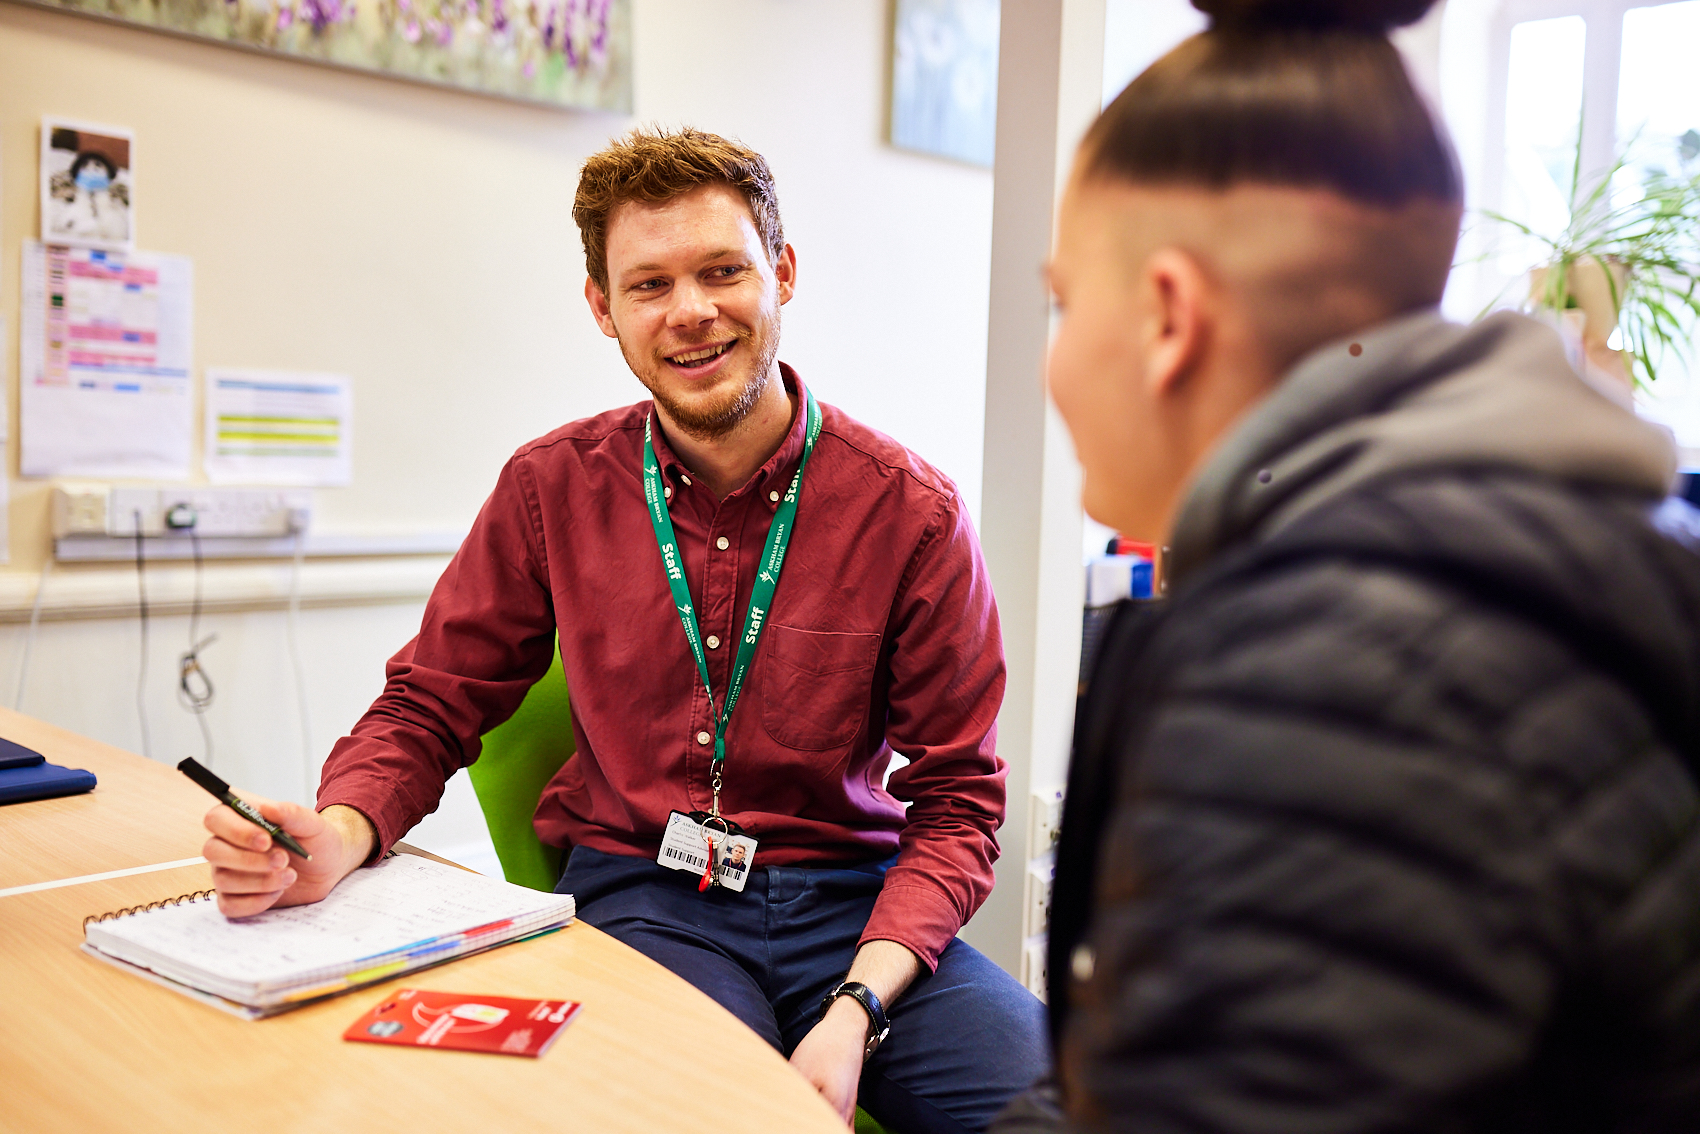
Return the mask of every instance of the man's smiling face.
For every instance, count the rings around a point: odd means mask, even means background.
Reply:
[[[770,263],[746,201],[738,189],[718,183],[701,187],[661,203],[627,202],[615,209],[606,229],[607,294],[587,280],[586,296],[604,333],[617,338],[628,365],[649,390],[671,423],[704,440],[723,436],[741,422],[773,379],[780,334],[780,306],[792,297],[796,256],[787,244],[777,264]]]

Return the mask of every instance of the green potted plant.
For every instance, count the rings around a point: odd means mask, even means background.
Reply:
[[[1625,187],[1636,175],[1625,152],[1584,191],[1579,144],[1572,169],[1569,223],[1557,234],[1544,233],[1519,220],[1489,211],[1485,216],[1540,243],[1544,261],[1530,272],[1530,305],[1551,313],[1580,340],[1581,361],[1621,382],[1627,391],[1656,382],[1659,362],[1671,350],[1684,357],[1691,352],[1694,321],[1700,318],[1700,131],[1691,130],[1678,141],[1678,170],[1649,167],[1639,170],[1640,197],[1630,200]],[[1622,344],[1619,349],[1609,343],[1615,330]]]

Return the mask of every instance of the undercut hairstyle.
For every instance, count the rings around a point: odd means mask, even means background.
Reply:
[[[1462,180],[1451,145],[1413,85],[1388,31],[1421,18],[1434,0],[1195,0],[1193,5],[1213,18],[1208,30],[1188,39],[1133,80],[1100,116],[1086,137],[1087,173],[1152,184],[1190,184],[1219,189],[1245,182],[1331,190],[1366,205],[1400,206],[1417,198],[1462,203]]]
[[[573,216],[580,229],[588,275],[606,295],[609,290],[606,250],[608,221],[619,206],[628,202],[662,203],[704,185],[725,184],[739,191],[744,196],[771,265],[777,263],[785,243],[776,190],[768,165],[761,155],[738,143],[688,126],[677,130],[638,128],[585,161],[573,203]]]
[[[1155,188],[1227,192],[1243,186],[1330,192],[1363,212],[1360,222],[1339,228],[1311,248],[1315,255],[1261,264],[1242,279],[1263,346],[1273,364],[1283,370],[1319,345],[1375,321],[1435,306],[1441,301],[1455,253],[1463,204],[1462,178],[1451,143],[1416,89],[1388,33],[1423,16],[1434,0],[1192,0],[1212,20],[1208,30],[1188,39],[1133,80],[1096,120],[1083,141],[1079,160],[1082,179]]]

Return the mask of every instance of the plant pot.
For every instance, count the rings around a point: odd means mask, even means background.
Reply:
[[[1625,353],[1608,347],[1609,337],[1617,327],[1618,315],[1628,282],[1628,268],[1619,262],[1608,257],[1604,262],[1591,257],[1569,263],[1564,282],[1564,294],[1551,294],[1553,265],[1531,270],[1529,296],[1532,305],[1561,311],[1578,310],[1582,313],[1581,352],[1584,364],[1595,368],[1604,376],[1622,385],[1625,390],[1633,391],[1633,382]]]

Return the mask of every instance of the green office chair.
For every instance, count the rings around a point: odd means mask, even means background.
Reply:
[[[552,667],[531,689],[512,718],[484,735],[482,755],[468,770],[507,882],[551,892],[560,877],[563,849],[545,845],[537,838],[532,820],[544,787],[575,750],[569,695],[558,645]],[[883,1128],[858,1107],[854,1134],[886,1134]]]
[[[513,717],[484,735],[481,757],[467,769],[505,877],[511,883],[547,892],[554,889],[562,869],[563,849],[543,844],[535,833],[532,820],[544,788],[575,750],[569,694],[557,643],[552,667],[529,691]]]

